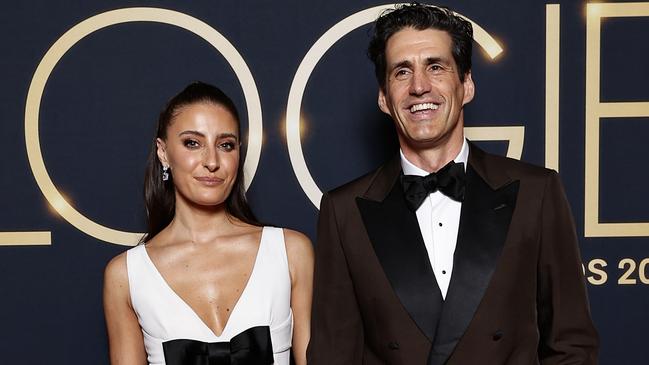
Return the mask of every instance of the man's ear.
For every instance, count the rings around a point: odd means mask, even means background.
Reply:
[[[378,103],[380,110],[389,115],[391,115],[387,104],[387,100],[383,87],[379,87],[378,99]]]
[[[466,73],[463,84],[464,91],[463,104],[464,105],[468,103],[474,98],[475,92],[475,86],[473,80],[472,81],[471,71],[470,71]]]
[[[163,166],[169,166],[168,160],[166,154],[166,145],[165,141],[160,138],[156,138],[156,145],[157,151],[156,149],[157,156],[160,162]]]

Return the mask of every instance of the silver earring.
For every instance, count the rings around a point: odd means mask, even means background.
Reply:
[[[168,171],[169,167],[167,166],[163,166],[162,169],[163,169],[162,174],[162,180],[164,181],[168,181],[169,179],[169,173]]]

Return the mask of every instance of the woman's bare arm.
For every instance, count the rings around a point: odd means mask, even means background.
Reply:
[[[306,352],[310,336],[310,327],[311,309],[313,285],[313,276],[314,258],[313,247],[308,237],[298,232],[285,229],[284,231],[290,272],[291,276],[291,307],[293,312],[294,324],[292,348],[296,365],[306,365]]]
[[[104,309],[109,341],[110,364],[115,365],[140,365],[147,364],[147,360],[142,333],[137,317],[131,305],[126,262],[126,254],[123,253],[110,261],[105,270],[104,283]]]

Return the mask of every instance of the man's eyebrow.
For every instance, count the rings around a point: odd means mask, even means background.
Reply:
[[[391,65],[390,68],[391,71],[396,69],[399,68],[405,67],[406,68],[410,68],[412,67],[412,63],[408,60],[404,60],[399,62],[398,62]]]
[[[427,57],[425,61],[427,65],[438,63],[447,64],[448,62],[445,58],[439,57]]]
[[[425,64],[428,65],[438,63],[446,65],[450,63],[449,62],[448,59],[441,57],[427,57],[425,60]],[[400,68],[404,67],[407,68],[412,68],[412,62],[408,60],[404,60],[390,65],[390,71]]]

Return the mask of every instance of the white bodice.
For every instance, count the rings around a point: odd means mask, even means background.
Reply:
[[[231,314],[221,335],[217,337],[187,303],[172,290],[148,256],[145,245],[136,246],[127,252],[127,264],[131,301],[138,318],[143,334],[149,365],[165,365],[162,343],[173,339],[187,339],[205,342],[227,342],[236,335],[252,327],[269,325],[275,365],[289,365],[293,321],[290,306],[291,284],[283,232],[282,228],[270,227],[263,227],[258,253],[249,280]]]

